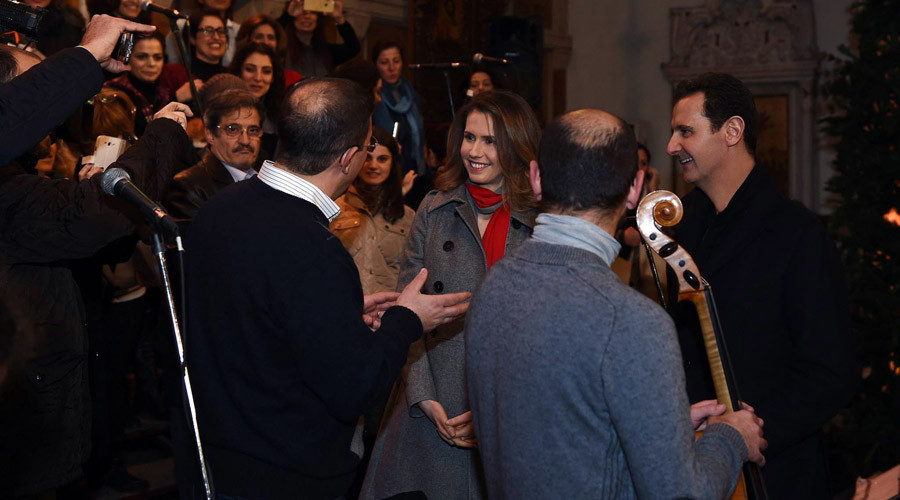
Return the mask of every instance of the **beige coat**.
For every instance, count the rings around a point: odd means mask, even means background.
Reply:
[[[351,186],[350,190],[336,201],[341,210],[340,215],[330,223],[330,229],[342,242],[353,258],[358,269],[364,294],[369,294],[380,291],[395,291],[397,286],[401,258],[415,215],[411,208],[405,207],[404,215],[394,223],[387,222],[381,214],[372,215]]]

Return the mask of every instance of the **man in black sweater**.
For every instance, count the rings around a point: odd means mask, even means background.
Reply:
[[[193,378],[201,437],[218,494],[250,498],[339,498],[347,492],[360,457],[350,450],[357,418],[389,389],[402,368],[410,344],[425,332],[466,312],[469,293],[430,296],[419,293],[427,274],[424,270],[403,292],[363,296],[357,270],[349,254],[327,225],[340,211],[332,200],[345,192],[363,164],[371,138],[371,94],[348,80],[313,79],[299,83],[285,99],[285,111],[279,123],[280,150],[275,162],[265,162],[255,178],[229,186],[203,206],[193,221],[187,244],[188,259],[187,274],[188,313],[187,356]]]

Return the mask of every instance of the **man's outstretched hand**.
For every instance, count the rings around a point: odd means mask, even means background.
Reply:
[[[449,322],[464,314],[469,306],[468,300],[472,295],[468,292],[464,292],[436,295],[421,294],[421,289],[425,285],[428,272],[424,267],[419,273],[402,291],[397,299],[397,304],[409,308],[418,316],[423,326],[423,330],[427,332],[442,324]]]

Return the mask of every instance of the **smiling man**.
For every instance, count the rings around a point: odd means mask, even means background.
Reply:
[[[248,179],[256,174],[255,167],[260,148],[264,110],[260,101],[247,91],[240,89],[230,89],[216,95],[207,101],[204,115],[205,135],[209,148],[200,162],[176,175],[163,203],[174,217],[187,220],[193,219],[200,207],[223,188],[240,181]]]
[[[685,180],[697,187],[684,198],[685,216],[677,231],[677,241],[690,253],[714,291],[720,319],[741,397],[752,404],[764,422],[769,444],[763,473],[771,499],[831,498],[820,429],[852,396],[855,380],[849,309],[841,265],[831,238],[816,216],[797,202],[786,199],[776,189],[755,155],[760,124],[751,92],[738,79],[726,74],[708,74],[677,84],[671,126],[673,131],[667,150],[683,167]],[[674,305],[672,313],[678,328],[691,403],[715,396],[696,315],[691,304]]]

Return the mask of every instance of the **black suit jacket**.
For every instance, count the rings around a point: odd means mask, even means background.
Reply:
[[[175,175],[164,197],[164,204],[174,218],[191,221],[199,210],[207,201],[224,188],[234,184],[234,179],[224,166],[211,152],[207,151],[199,163]]]
[[[765,420],[764,434],[769,443],[763,474],[773,498],[830,498],[820,428],[843,406],[850,401],[856,381],[849,308],[842,268],[833,242],[821,222],[801,204],[786,199],[778,193],[760,166],[756,166],[723,212],[717,214],[711,200],[698,188],[684,198],[685,214],[675,239],[692,255],[700,271],[711,284],[741,397]],[[696,315],[689,304],[673,306],[685,363],[689,396],[692,402],[715,397]]]
[[[100,90],[103,82],[103,73],[98,63],[85,48],[72,48],[61,51],[5,84],[0,84],[0,165],[5,165],[31,148],[75,111],[80,105]]]

